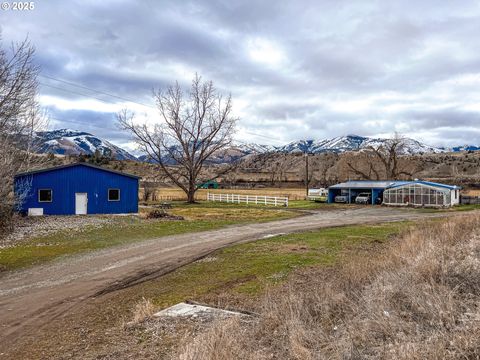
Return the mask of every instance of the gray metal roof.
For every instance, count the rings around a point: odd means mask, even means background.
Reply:
[[[360,181],[349,181],[342,183],[337,184],[329,187],[331,189],[368,189],[372,188],[381,189],[385,189],[392,186],[398,186],[403,185],[409,183],[408,181],[395,181],[391,180],[381,181],[374,181],[368,180],[364,181],[358,180]]]
[[[371,188],[380,189],[384,189],[396,187],[400,187],[405,185],[414,184],[426,185],[426,186],[446,188],[451,190],[460,189],[460,186],[454,186],[443,184],[419,180],[407,181],[399,181],[387,180],[383,181],[359,180],[357,181],[349,181],[342,183],[337,184],[329,187],[329,189],[373,189]]]
[[[461,186],[443,184],[439,183],[432,182],[419,180],[414,180],[416,181],[406,182],[410,184],[412,183],[424,185],[432,187],[436,187],[445,188],[450,190],[454,190],[461,189]],[[403,185],[405,184],[396,184],[391,187],[398,187]]]

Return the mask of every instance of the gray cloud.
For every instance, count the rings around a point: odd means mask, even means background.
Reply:
[[[470,127],[475,128],[480,126],[480,112],[466,111],[454,108],[449,108],[435,111],[422,111],[408,112],[403,116],[407,119],[412,119],[414,122],[415,128],[422,129],[427,129],[445,127],[452,127],[453,124],[456,127]]]
[[[195,72],[213,81],[222,92],[232,92],[243,130],[286,141],[302,138],[319,138],[355,133],[374,136],[400,131],[435,145],[454,144],[467,142],[480,144],[480,135],[477,129],[480,119],[480,37],[480,5],[475,0],[453,3],[433,1],[374,1],[370,2],[329,0],[296,2],[223,0],[201,1],[152,1],[112,0],[99,2],[55,0],[36,2],[36,10],[26,13],[0,12],[0,21],[4,42],[22,40],[27,34],[37,48],[37,59],[45,74],[147,104],[152,104],[151,90],[178,81],[186,87]],[[128,136],[114,129],[114,110],[76,106],[93,95],[122,109],[125,105],[121,100],[40,77],[42,94],[68,103],[54,107],[54,117],[66,120],[53,122],[54,126],[77,127],[123,143],[129,142]],[[471,129],[468,136],[462,136],[466,129]]]

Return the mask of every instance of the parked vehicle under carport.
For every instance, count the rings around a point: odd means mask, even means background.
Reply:
[[[336,204],[337,203],[348,203],[349,197],[348,195],[337,195],[334,200]]]
[[[371,204],[371,193],[363,192],[356,196],[355,201],[356,204],[362,204],[366,205]]]
[[[367,193],[370,194],[370,204],[381,204],[383,199],[383,193],[386,188],[393,185],[406,183],[403,181],[384,181],[362,180],[353,180],[333,185],[328,188],[328,203],[338,202],[334,199],[338,196],[343,196],[347,195],[347,203],[355,203],[356,197],[363,193]]]

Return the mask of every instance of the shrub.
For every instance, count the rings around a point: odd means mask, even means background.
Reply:
[[[168,213],[164,210],[160,209],[156,209],[151,211],[147,214],[147,219],[154,219],[163,218],[168,216]]]
[[[135,325],[140,323],[151,317],[155,312],[155,308],[151,301],[148,299],[142,298],[142,300],[136,304],[134,309],[133,312],[133,319],[131,323],[129,323]]]
[[[169,214],[164,210],[162,209],[156,209],[149,212],[146,217],[148,219],[159,219],[178,220],[183,220],[185,219],[181,216],[177,216]]]
[[[423,225],[406,233],[393,241],[377,255],[356,257],[342,265],[338,272],[318,270],[299,275],[296,281],[291,281],[286,289],[274,291],[265,297],[259,321],[244,323],[228,321],[219,323],[210,331],[183,345],[177,355],[182,359],[233,359],[237,358],[260,359],[346,359],[363,358],[386,359],[429,359],[480,358],[480,308],[480,241],[479,216],[471,215]]]

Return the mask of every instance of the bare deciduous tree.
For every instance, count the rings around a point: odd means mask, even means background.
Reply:
[[[36,100],[37,88],[37,77],[39,69],[34,63],[34,57],[35,49],[26,38],[22,43],[12,45],[9,49],[4,49],[0,41],[0,178],[2,179],[0,187],[0,234],[11,226],[11,220],[14,208],[22,201],[23,196],[28,190],[28,184],[22,184],[21,189],[16,197],[13,192],[14,175],[18,172],[29,169],[34,159],[33,152],[33,140],[35,132],[41,124],[40,108]]]
[[[335,171],[335,166],[339,159],[339,155],[334,153],[323,153],[318,156],[318,161],[314,162],[312,167],[316,174],[315,181],[320,185],[318,186],[327,187],[334,184],[338,182],[336,177],[334,177],[339,175]]]
[[[378,146],[369,146],[361,152],[346,159],[346,163],[349,169],[356,175],[364,179],[375,180],[385,179],[396,180],[403,178],[408,178],[412,177],[416,169],[416,163],[404,157],[406,145],[406,139],[402,136],[396,133],[393,138],[390,139]]]
[[[149,181],[144,181],[140,184],[143,189],[143,194],[142,199],[145,203],[146,202],[150,200],[155,201],[155,192],[157,188],[157,184],[153,182]]]
[[[237,119],[232,114],[232,104],[231,95],[225,98],[216,90],[211,81],[203,81],[197,74],[193,80],[189,93],[185,94],[177,83],[163,91],[154,92],[154,96],[162,122],[158,122],[152,126],[135,123],[135,115],[126,110],[121,111],[118,115],[118,120],[121,128],[130,131],[133,135],[141,151],[148,155],[154,162],[159,164],[162,171],[178,186],[187,194],[187,201],[192,204],[197,188],[196,182],[204,167],[213,156],[223,151],[232,144],[232,137]],[[228,170],[224,170],[211,178],[216,178]]]
[[[285,175],[288,169],[289,164],[288,162],[288,158],[287,154],[275,152],[265,153],[266,160],[266,164],[265,168],[269,173],[269,180],[272,186],[277,182],[281,182],[285,180],[286,176]]]

